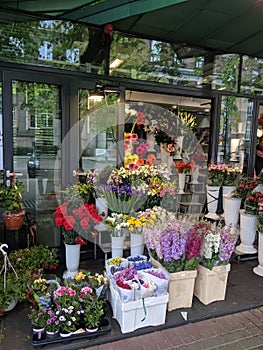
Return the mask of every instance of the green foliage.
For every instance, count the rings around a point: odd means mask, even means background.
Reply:
[[[23,209],[22,195],[20,194],[22,193],[24,189],[24,185],[20,182],[16,181],[15,183],[9,186],[7,186],[3,184],[0,185],[0,208],[1,208],[6,211],[10,212],[15,211],[19,211]]]
[[[84,305],[84,320],[86,328],[90,329],[95,328],[99,326],[100,320],[104,313],[104,309],[105,301],[103,300],[98,300],[100,299],[96,296],[90,296],[90,299],[85,302]]]

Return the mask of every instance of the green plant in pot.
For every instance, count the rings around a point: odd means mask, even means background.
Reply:
[[[90,297],[88,298],[82,303],[84,311],[84,323],[87,330],[95,330],[99,328],[100,323],[101,319],[104,314],[104,310],[105,302],[102,298],[101,301],[97,296],[90,294]]]
[[[25,214],[22,198],[22,193],[24,189],[24,186],[20,181],[16,181],[9,186],[2,184],[0,186],[0,207],[3,211],[3,215],[6,228],[10,230],[16,230],[21,228]]]
[[[24,299],[25,293],[24,287],[21,283],[19,279],[14,272],[10,272],[6,274],[5,279],[4,278],[3,274],[0,275],[0,296],[1,294],[0,303],[0,316],[4,314],[4,313],[12,310],[16,305],[18,301],[22,301]]]

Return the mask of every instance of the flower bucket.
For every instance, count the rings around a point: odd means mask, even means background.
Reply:
[[[131,256],[143,255],[144,249],[144,237],[142,233],[134,233],[130,232],[130,250]]]
[[[215,220],[219,218],[219,217],[216,213],[218,205],[219,195],[220,186],[213,186],[207,185],[207,206],[208,212],[205,216],[208,218],[215,219]]]
[[[238,225],[239,217],[239,212],[241,204],[242,199],[240,198],[229,197],[228,195],[223,195],[224,211],[224,217],[225,225],[232,225],[232,227],[236,227]]]
[[[179,188],[179,192],[177,193],[181,194],[183,194],[186,192],[184,192],[186,177],[186,173],[179,173],[179,182],[178,184]]]
[[[257,266],[253,268],[253,272],[258,275],[262,277],[263,277],[263,232],[258,232],[258,264]]]
[[[188,308],[192,307],[192,303],[195,281],[197,274],[197,270],[191,270],[189,271],[182,271],[174,273],[169,273],[170,278],[168,288],[169,299],[168,304],[168,311],[170,311],[181,308]]]
[[[236,251],[237,253],[246,254],[255,254],[257,253],[257,249],[253,246],[256,237],[257,221],[257,215],[247,214],[243,208],[241,211],[240,209],[240,236],[241,244],[236,247]]]
[[[169,298],[167,307],[169,312],[170,311],[181,308],[188,308],[192,307],[192,302],[194,290],[196,275],[197,277],[197,270],[190,270],[188,271],[182,271],[173,273],[169,273],[169,279],[168,290]],[[166,269],[157,261],[153,258],[149,258],[155,268],[161,268],[166,271]]]
[[[112,258],[117,257],[115,256],[123,257],[123,249],[124,245],[125,235],[119,237],[111,236],[111,246]]]
[[[228,278],[228,274],[232,265],[228,264],[226,265],[216,266],[211,270],[201,265],[198,265],[197,270],[197,276],[195,281],[194,294],[203,304],[207,305],[215,301],[225,300],[227,282]]]
[[[68,278],[72,278],[78,272],[80,259],[80,244],[71,245],[67,244],[65,244],[66,252],[66,266],[67,270],[63,273],[63,277],[64,279]]]

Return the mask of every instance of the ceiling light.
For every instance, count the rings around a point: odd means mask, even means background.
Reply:
[[[95,90],[90,93],[88,99],[94,101],[100,101],[104,98],[104,94],[102,90],[102,85],[101,85],[97,83],[95,87]]]

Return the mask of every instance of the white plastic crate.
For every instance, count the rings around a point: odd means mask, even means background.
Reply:
[[[109,301],[112,307],[113,314],[113,318],[117,320],[120,326],[122,333],[132,332],[137,329],[149,326],[155,326],[164,324],[166,320],[166,313],[167,305],[169,297],[168,293],[164,295],[160,296],[146,298],[135,301],[124,303],[121,301],[119,296],[117,292],[112,285],[110,286]]]

